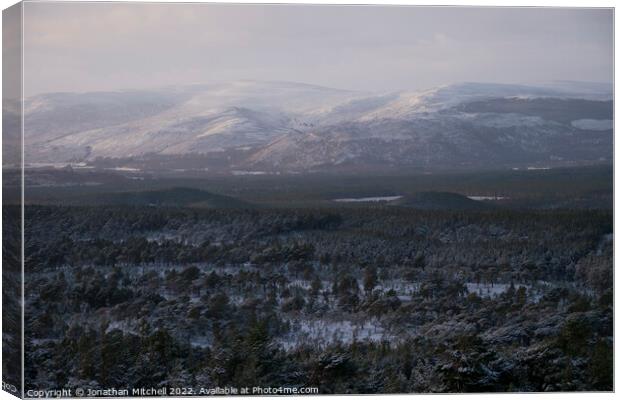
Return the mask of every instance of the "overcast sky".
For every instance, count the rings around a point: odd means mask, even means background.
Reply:
[[[568,80],[611,82],[613,69],[612,48],[613,18],[611,9],[480,8],[318,6],[113,3],[43,3],[25,3],[25,31],[24,44],[26,95],[56,91],[83,91],[140,88],[246,79],[296,81],[346,89],[381,91],[421,89],[461,81],[513,82],[528,83]]]

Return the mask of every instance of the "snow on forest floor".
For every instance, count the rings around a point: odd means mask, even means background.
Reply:
[[[310,345],[316,347],[324,347],[331,344],[338,343],[349,344],[355,341],[371,341],[376,342],[386,340],[393,340],[394,336],[392,335],[383,328],[378,320],[372,319],[356,322],[349,320],[330,320],[324,319],[300,320],[298,319],[290,320],[291,328],[291,333],[279,339],[279,344],[287,350],[306,345]]]
[[[509,290],[511,284],[497,283],[490,284],[484,283],[465,283],[469,293],[475,293],[482,297],[495,297]],[[521,287],[525,287],[524,288],[529,291],[531,286],[523,284],[514,284],[515,291]]]

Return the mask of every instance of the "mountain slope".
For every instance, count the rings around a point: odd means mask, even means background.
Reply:
[[[206,153],[236,147],[253,146],[266,143],[278,135],[295,129],[296,116],[344,101],[359,95],[351,92],[309,85],[280,82],[264,82],[242,81],[228,84],[203,85],[162,89],[158,91],[135,91],[81,94],[63,93],[37,96],[27,101],[25,115],[26,158],[31,162],[62,162],[86,160],[98,157],[127,157],[148,154],[169,154]]]
[[[451,168],[547,165],[575,165],[610,161],[612,156],[612,132],[613,106],[610,86],[604,85],[569,82],[537,86],[473,83],[449,85],[426,91],[374,94],[339,90],[297,83],[242,81],[225,84],[202,85],[137,92],[41,95],[26,101],[26,163],[61,163],[94,160],[98,158],[143,158],[152,155],[177,157],[189,154],[210,155],[242,150],[243,156],[230,157],[229,169],[298,172],[347,168],[353,170],[370,170],[378,168],[420,168],[426,170]]]

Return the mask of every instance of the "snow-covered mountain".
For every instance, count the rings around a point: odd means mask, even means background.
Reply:
[[[98,158],[143,158],[155,155],[171,157],[202,154],[207,160],[211,154],[242,150],[243,155],[231,161],[230,169],[260,169],[290,171],[303,171],[346,166],[352,168],[398,167],[433,168],[512,166],[563,162],[573,164],[612,160],[612,86],[577,82],[563,82],[537,86],[473,83],[450,85],[420,92],[374,93],[346,91],[299,83],[241,81],[229,83],[168,88],[150,91],[131,91],[100,93],[60,93],[35,96],[25,102],[26,163],[93,161]]]
[[[25,137],[27,152],[26,159],[31,162],[57,162],[105,157],[123,157],[158,154],[206,153],[236,147],[257,146],[294,129],[306,113],[315,112],[323,107],[332,107],[360,94],[308,85],[273,82],[240,81],[228,84],[201,85],[177,88],[165,88],[155,91],[131,91],[111,93],[89,93],[81,94],[61,93],[37,96],[25,102]]]

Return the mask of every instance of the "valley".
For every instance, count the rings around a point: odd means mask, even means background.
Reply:
[[[41,95],[27,101],[24,174],[8,157],[3,167],[3,253],[5,291],[19,293],[19,223],[22,178],[24,185],[26,306],[25,337],[28,388],[75,387],[97,390],[108,387],[180,385],[185,387],[244,386],[318,387],[321,393],[356,393],[606,391],[613,389],[613,223],[612,104],[610,94],[597,85],[532,86],[464,83],[413,93],[371,94],[284,82],[244,82],[191,86],[164,91]],[[17,329],[18,304],[8,302],[6,324]],[[5,335],[7,344],[21,339],[16,335]]]

